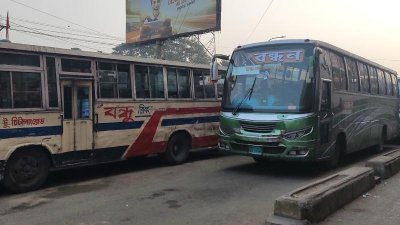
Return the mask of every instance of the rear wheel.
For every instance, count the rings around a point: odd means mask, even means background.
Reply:
[[[166,162],[171,165],[175,165],[184,163],[187,159],[189,155],[190,145],[190,141],[186,135],[179,133],[178,134],[174,134],[170,139],[168,143],[167,150],[164,155],[164,157]]]
[[[31,149],[27,150],[19,151],[15,152],[6,163],[6,168],[3,181],[2,182],[3,186],[10,191],[15,193],[24,192],[35,190],[42,186],[48,177],[50,164],[49,158],[47,156],[44,152],[40,150]]]

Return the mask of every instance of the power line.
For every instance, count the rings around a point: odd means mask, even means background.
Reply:
[[[23,32],[31,33],[34,34],[38,34],[42,35],[56,38],[72,40],[82,42],[93,43],[105,45],[111,46],[115,46],[114,44],[102,42],[93,41],[84,39],[75,38],[71,37],[67,37],[55,35],[41,32],[37,31],[32,31],[17,29],[13,28],[12,30]]]
[[[103,38],[96,36],[84,35],[75,33],[71,33],[59,31],[43,29],[34,27],[32,28],[39,31],[44,31],[60,34],[65,34],[73,36],[84,37],[88,38],[103,39]],[[15,26],[20,27],[27,28],[27,27],[19,25],[13,22],[11,23],[15,25]],[[112,40],[110,39],[106,38],[103,40]],[[115,39],[111,39],[113,40]]]
[[[38,9],[32,7],[23,3],[19,2],[15,0],[8,0],[21,5],[31,9],[42,13],[52,17],[56,18],[65,22],[67,22],[83,28],[96,32],[96,33],[104,35],[109,37],[118,38],[107,34],[105,34],[93,29],[76,23],[62,18],[51,14]]]
[[[57,39],[58,39],[67,43],[72,44],[86,48],[97,51],[99,51],[98,49],[91,47],[89,47],[85,45],[80,44],[67,40],[64,39],[66,38],[59,36],[51,35],[43,33],[32,28],[21,26],[29,30],[33,30],[34,31],[30,31],[14,29],[13,30],[21,32],[33,34],[45,36],[51,37]],[[18,23],[17,25],[19,25]]]
[[[57,38],[73,40],[82,42],[93,43],[101,44],[105,45],[114,46],[118,44],[109,43],[105,42],[94,41],[85,39],[81,39],[72,37],[67,37],[56,35],[45,33],[44,33],[39,30],[34,28],[30,28],[22,25],[20,25],[14,22],[12,23],[16,25],[19,27],[21,27],[26,29],[31,30],[37,34],[39,34],[47,36],[57,37]],[[27,31],[25,30],[12,29],[15,30],[22,32]],[[30,30],[29,32],[31,32]]]
[[[49,40],[53,42],[60,43],[64,43],[74,44],[74,45],[86,48],[93,50],[99,51],[99,47],[97,46],[96,48],[92,46],[83,45],[69,41],[58,39],[53,37],[49,38],[46,37],[42,35],[38,34],[33,34],[24,32],[24,34],[35,37],[40,38],[45,40]],[[19,32],[18,30],[17,32]]]
[[[88,32],[83,30],[75,29],[68,27],[63,27],[50,24],[42,23],[34,21],[23,19],[22,18],[10,17],[10,19],[11,19],[27,23],[41,26],[54,28],[62,30],[73,31],[81,33],[91,35],[95,35],[99,33],[97,32]],[[111,37],[107,38],[103,38],[103,39],[116,40],[120,41],[124,41],[124,39],[122,38]],[[2,19],[1,17],[0,19]],[[4,18],[3,20],[5,20]]]
[[[253,34],[259,25],[266,14],[270,8],[272,4],[274,1],[275,0],[271,0],[271,1],[264,12],[257,24],[252,31],[246,40],[246,44],[247,43],[249,39]]]
[[[94,48],[84,45],[80,44],[66,40],[62,39],[62,38],[50,35],[43,34],[39,32],[27,31],[15,29],[11,29],[18,32],[28,33],[29,34],[34,34],[44,36],[46,36],[58,39],[63,41],[67,43],[73,44],[79,46],[87,48],[92,50],[99,51],[101,51],[96,48]]]

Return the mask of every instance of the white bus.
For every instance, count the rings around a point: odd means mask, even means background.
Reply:
[[[0,179],[4,187],[14,192],[22,192],[37,189],[44,183],[50,170],[124,160],[131,157],[158,154],[162,154],[169,164],[179,164],[186,161],[190,150],[216,147],[220,104],[219,86],[211,82],[208,65],[202,65],[80,51],[0,42]]]

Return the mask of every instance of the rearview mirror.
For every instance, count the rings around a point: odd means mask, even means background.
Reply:
[[[221,78],[219,74],[219,68],[218,70],[219,65],[216,59],[218,58],[224,60],[229,60],[229,56],[225,55],[217,54],[213,56],[212,61],[210,72],[211,76],[211,80],[214,82],[219,81],[217,80],[221,79]]]

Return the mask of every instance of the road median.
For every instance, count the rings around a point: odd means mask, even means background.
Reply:
[[[346,204],[360,196],[375,186],[374,173],[374,169],[367,167],[354,167],[350,168],[309,184],[294,191],[278,198],[275,202],[274,215],[268,218],[266,224],[276,225],[281,224],[313,224],[321,221],[334,212],[342,207]]]
[[[366,166],[374,169],[375,175],[376,176],[380,177],[381,179],[385,179],[389,178],[394,175],[400,171],[400,151],[398,150],[393,150],[395,151],[391,151],[384,154],[371,159],[366,162]]]

